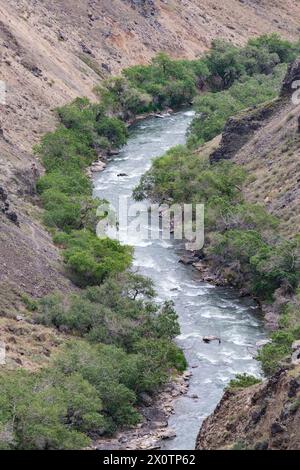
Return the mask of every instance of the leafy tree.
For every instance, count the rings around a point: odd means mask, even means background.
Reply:
[[[58,373],[47,370],[34,374],[22,370],[18,371],[2,373],[0,377],[1,389],[1,407],[0,422],[6,431],[1,438],[9,449],[36,450],[67,449],[77,449],[88,445],[89,440],[85,433],[87,431],[103,425],[103,418],[100,413],[102,406],[95,388],[93,387],[78,374],[72,374],[66,377]]]
[[[97,285],[104,281],[109,275],[124,271],[130,267],[132,259],[132,249],[127,246],[122,246],[119,242],[109,239],[99,239],[95,233],[85,229],[78,231],[74,231],[69,234],[63,233],[57,235],[54,239],[56,243],[65,248],[64,253],[64,258],[67,266],[75,280],[80,286]]]

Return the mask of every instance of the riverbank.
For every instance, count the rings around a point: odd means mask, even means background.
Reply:
[[[180,255],[177,251],[178,246],[170,240],[141,240],[139,236],[130,235],[126,241],[135,249],[133,268],[141,274],[151,278],[157,292],[159,301],[173,300],[179,317],[182,332],[177,339],[178,346],[183,349],[189,364],[194,367],[193,375],[190,379],[188,393],[175,397],[171,397],[174,410],[169,416],[169,429],[174,429],[177,435],[173,440],[164,440],[158,443],[163,450],[193,449],[201,422],[215,407],[222,395],[225,386],[236,374],[250,371],[255,375],[259,374],[259,366],[247,349],[255,347],[256,342],[264,338],[260,319],[255,315],[256,307],[249,299],[239,299],[234,290],[215,287],[210,283],[202,282],[199,271],[179,262]],[[94,176],[94,196],[108,200],[113,206],[118,207],[119,197],[127,197],[131,203],[132,190],[138,183],[141,176],[151,165],[153,157],[160,155],[174,145],[184,144],[186,137],[186,131],[193,117],[190,112],[183,111],[162,119],[149,118],[139,123],[131,129],[128,143],[102,172]],[[201,339],[207,335],[219,335],[222,331],[222,344],[205,345]],[[135,431],[129,433],[131,440]],[[114,440],[114,445],[119,445],[118,440]],[[189,398],[197,395],[199,399]],[[140,440],[138,434],[134,439]],[[120,177],[120,173],[128,175]]]
[[[197,260],[191,264],[200,274],[202,282],[207,282],[215,286],[222,287],[229,287],[235,289],[238,295],[242,298],[248,297],[252,299],[258,306],[261,311],[262,316],[264,321],[264,325],[267,331],[276,331],[278,328],[280,314],[277,307],[275,303],[266,303],[262,302],[256,297],[252,295],[249,291],[244,288],[239,289],[219,271],[214,268],[210,266],[209,262],[205,260]]]
[[[160,391],[153,396],[144,393],[142,397],[143,404],[138,407],[138,411],[142,417],[142,421],[135,428],[121,430],[117,434],[110,438],[105,438],[95,441],[91,447],[92,450],[148,450],[161,449],[164,441],[176,438],[176,431],[168,426],[168,421],[171,415],[174,414],[174,403],[180,397],[188,394],[189,388],[189,383],[192,376],[192,371],[187,371],[169,383]],[[195,395],[189,395],[190,400],[196,400],[199,398]]]

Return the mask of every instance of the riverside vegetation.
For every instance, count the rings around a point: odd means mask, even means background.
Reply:
[[[54,240],[62,249],[68,275],[82,289],[67,298],[54,294],[38,301],[27,302],[34,320],[68,333],[70,338],[60,352],[51,359],[48,367],[34,373],[24,370],[1,373],[0,443],[3,449],[69,449],[87,446],[91,439],[139,421],[137,408],[142,392],[155,392],[169,379],[173,372],[185,370],[186,364],[182,351],[172,341],[179,332],[177,316],[171,303],[157,305],[151,281],[131,272],[132,249],[110,239],[100,240],[95,233],[97,200],[92,199],[92,186],[84,171],[100,155],[118,148],[126,143],[127,133],[125,122],[139,114],[190,104],[200,91],[209,91],[196,99],[196,109],[202,116],[197,116],[191,127],[188,146],[174,149],[156,162],[135,193],[138,197],[149,196],[161,201],[207,202],[206,223],[209,230],[209,242],[206,254],[217,264],[237,262],[254,295],[272,298],[275,291],[285,283],[294,291],[299,281],[297,240],[280,240],[276,230],[277,221],[260,206],[247,204],[241,197],[240,187],[248,177],[242,169],[228,162],[213,165],[192,151],[196,146],[221,132],[228,116],[248,106],[264,102],[276,95],[285,66],[297,53],[299,47],[272,35],[251,41],[244,49],[217,41],[207,55],[196,61],[173,60],[160,53],[149,66],[137,66],[124,70],[122,76],[109,79],[95,89],[101,99],[98,104],[81,97],[56,111],[60,121],[56,130],[44,136],[36,151],[47,171],[36,186],[44,208],[44,222],[53,234]],[[261,354],[265,370],[274,370],[274,350],[279,361],[288,351],[293,339],[299,337],[296,302],[284,314],[284,330],[276,333],[271,344]]]
[[[222,132],[229,117],[252,106],[261,106],[278,95],[286,68],[286,63],[294,59],[300,47],[282,40],[274,35],[251,40],[245,48],[237,48],[228,44],[216,42],[206,58],[208,69],[214,72],[216,86],[212,91],[196,98],[195,107],[197,114],[190,128],[187,145],[173,148],[164,156],[154,160],[152,167],[142,178],[134,193],[137,200],[149,198],[159,203],[205,203],[205,217],[206,241],[203,254],[214,272],[218,271],[227,282],[250,293],[259,301],[272,304],[282,297],[291,299],[289,303],[281,305],[280,328],[271,335],[271,342],[261,349],[258,357],[266,374],[272,374],[279,368],[281,363],[290,357],[292,350],[292,343],[300,338],[299,304],[300,256],[300,235],[290,239],[284,239],[278,230],[280,221],[268,213],[262,205],[246,203],[242,195],[242,188],[251,178],[251,174],[246,174],[243,167],[229,161],[211,162],[205,152],[201,150],[201,145],[209,141]],[[244,377],[235,382],[233,386],[252,384],[252,378],[247,381]]]

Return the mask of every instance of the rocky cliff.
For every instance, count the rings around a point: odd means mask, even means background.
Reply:
[[[213,414],[205,420],[197,439],[196,448],[200,450],[225,449],[230,450],[243,450],[248,449],[253,450],[300,449],[299,427],[300,423],[300,367],[283,369],[261,385],[257,385],[243,390],[226,392]]]

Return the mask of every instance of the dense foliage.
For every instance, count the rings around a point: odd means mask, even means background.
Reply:
[[[281,318],[280,330],[271,336],[272,341],[261,349],[259,355],[264,370],[268,375],[274,372],[280,362],[290,355],[292,342],[300,337],[298,311],[298,301],[289,301],[297,290],[300,279],[300,237],[288,240],[283,239],[278,232],[279,221],[258,204],[250,204],[243,200],[242,189],[249,177],[240,166],[228,161],[211,164],[206,156],[207,150],[193,150],[221,133],[228,118],[244,109],[264,102],[276,97],[288,62],[294,59],[299,47],[279,38],[276,34],[252,40],[242,49],[220,41],[215,42],[212,49],[205,58],[209,74],[207,78],[212,91],[198,97],[195,103],[197,114],[190,128],[188,146],[180,146],[170,150],[164,156],[154,160],[152,167],[142,178],[134,193],[136,199],[149,198],[159,203],[205,203],[205,218],[206,240],[204,254],[214,270],[222,273],[223,279],[234,286],[245,289],[263,302],[274,302],[278,297],[287,298]]]
[[[107,115],[102,104],[91,104],[86,98],[79,98],[72,103],[57,110],[61,123],[55,131],[44,136],[36,151],[41,158],[47,173],[37,182],[37,188],[44,206],[44,223],[58,233],[55,237],[56,242],[65,248],[64,255],[67,268],[73,280],[81,286],[93,285],[103,281],[108,275],[123,271],[131,265],[131,249],[109,240],[98,240],[95,231],[97,222],[96,211],[100,202],[92,197],[92,185],[84,170],[97,158],[97,154],[102,151],[117,148],[126,142],[127,131],[123,122],[116,118]]]
[[[172,60],[165,53],[160,53],[151,61],[150,65],[140,65],[131,67],[124,70],[121,77],[114,77],[109,79],[96,89],[104,106],[116,115],[124,119],[128,119],[138,114],[167,108],[171,107],[176,109],[180,106],[190,104],[194,97],[204,84],[205,79],[208,77],[209,73],[205,60],[192,61],[184,60]]]
[[[67,298],[57,294],[46,297],[34,305],[34,320],[81,338],[69,341],[46,368],[37,373],[22,371],[0,374],[1,393],[0,434],[0,447],[10,449],[78,449],[89,444],[91,438],[114,432],[118,427],[136,425],[140,419],[137,409],[142,392],[152,393],[159,389],[169,378],[173,371],[183,371],[187,365],[182,352],[173,342],[173,338],[179,334],[178,320],[172,303],[156,304],[152,281],[139,275],[128,273],[121,276],[110,278],[99,286],[89,288]]]

